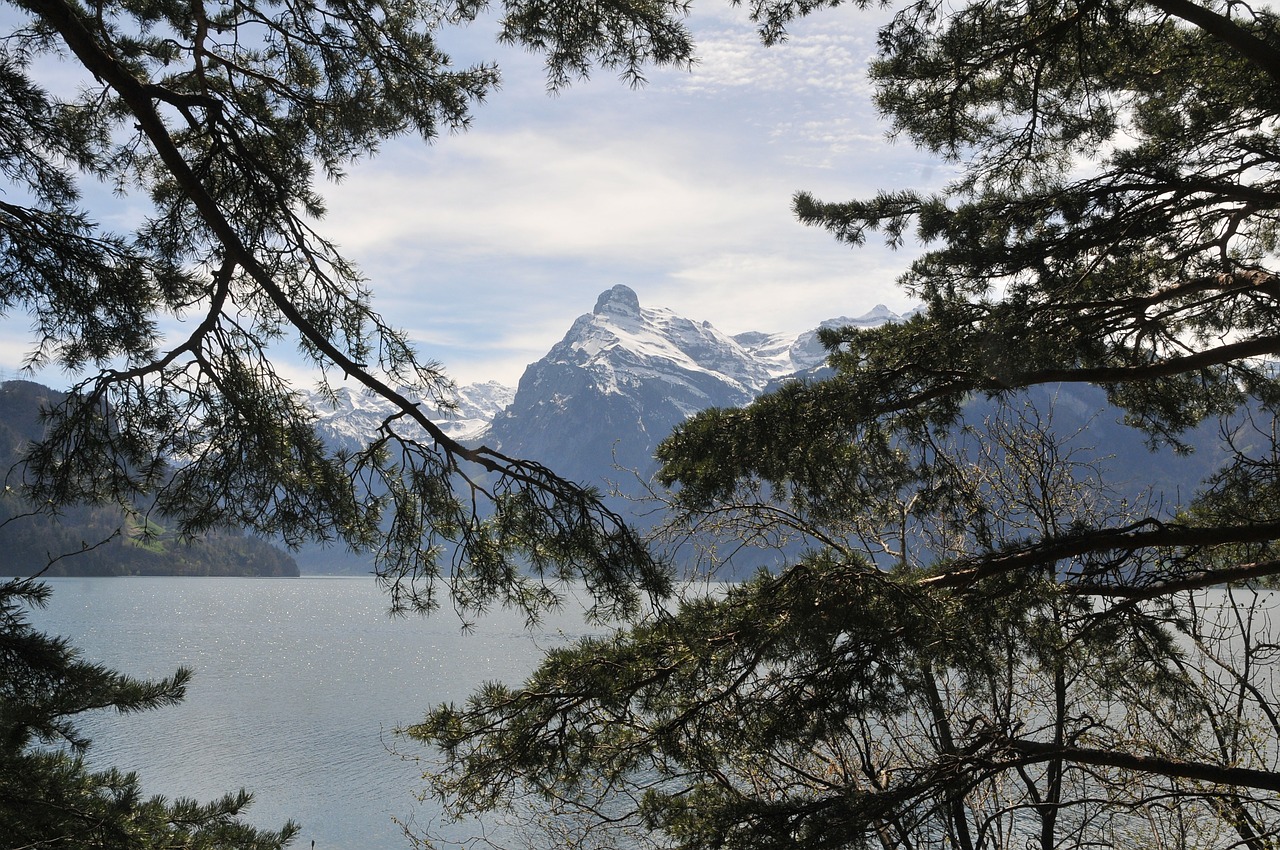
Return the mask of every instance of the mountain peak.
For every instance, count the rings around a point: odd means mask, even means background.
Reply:
[[[686,417],[708,407],[736,407],[747,403],[779,379],[809,373],[825,362],[829,352],[820,344],[816,332],[723,334],[708,321],[692,321],[665,307],[643,307],[635,290],[619,283],[600,292],[592,312],[578,316],[560,342],[526,370],[516,390],[491,383],[458,388],[455,408],[441,410],[428,401],[427,411],[454,439],[485,439],[506,453],[542,462],[573,479],[594,483],[616,463],[630,469],[651,469],[654,445]],[[367,395],[341,387],[335,401],[313,400],[318,423],[333,445],[354,445],[381,427],[389,413]],[[858,320],[844,317],[823,322],[822,326],[872,327],[898,318],[880,303]]]
[[[640,305],[637,294],[630,288],[620,283],[602,293],[598,298],[592,313],[599,315],[607,313],[638,317],[640,313]]]

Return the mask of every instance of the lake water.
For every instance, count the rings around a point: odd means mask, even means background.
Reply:
[[[293,848],[324,850],[401,850],[410,846],[396,819],[462,840],[467,830],[443,827],[433,804],[417,802],[422,767],[390,750],[410,756],[429,755],[421,746],[391,734],[395,728],[416,722],[435,703],[464,700],[481,681],[498,680],[518,685],[535,666],[543,649],[588,631],[577,609],[549,617],[534,633],[525,630],[522,616],[501,611],[480,620],[473,631],[464,633],[456,616],[446,609],[428,618],[389,619],[386,600],[370,578],[305,577],[300,579],[166,578],[55,579],[50,607],[32,612],[32,621],[43,631],[68,637],[89,658],[136,677],[169,676],[181,664],[196,671],[183,705],[134,715],[97,715],[83,725],[93,739],[91,764],[139,771],[145,792],[207,801],[244,786],[256,796],[246,821],[275,829],[291,818],[302,825]]]

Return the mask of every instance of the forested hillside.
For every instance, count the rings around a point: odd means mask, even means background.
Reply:
[[[32,506],[20,496],[21,468],[15,467],[27,442],[39,438],[42,429],[41,408],[64,394],[32,382],[10,381],[0,385],[0,468],[8,472],[0,507],[0,576],[28,576],[43,571],[46,576],[176,575],[207,576],[296,576],[300,573],[293,557],[267,542],[235,530],[216,531],[199,540],[181,543],[165,525],[163,518],[132,516],[113,504],[71,506],[63,509],[55,516],[32,514]]]

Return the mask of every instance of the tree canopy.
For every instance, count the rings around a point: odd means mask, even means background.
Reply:
[[[36,335],[26,364],[60,367],[79,381],[46,415],[42,434],[3,482],[36,511],[54,515],[84,501],[147,514],[125,520],[131,529],[169,528],[182,541],[231,527],[296,544],[319,540],[375,552],[394,609],[431,610],[444,592],[465,613],[499,602],[535,612],[558,601],[552,578],[585,581],[604,614],[634,611],[644,593],[663,594],[670,580],[635,534],[590,491],[534,463],[450,439],[432,417],[451,406],[453,387],[443,372],[373,308],[368,282],[319,229],[325,206],[320,185],[392,137],[413,133],[425,140],[467,125],[473,107],[500,82],[496,66],[456,67],[438,45],[440,31],[495,11],[503,40],[542,52],[553,88],[601,66],[635,82],[647,63],[687,63],[691,50],[679,2],[505,2],[498,11],[471,0],[278,0],[206,3],[201,0],[8,0],[0,17],[0,313],[29,315]],[[179,699],[186,672],[160,683],[138,683],[79,660],[66,644],[31,631],[20,611],[47,591],[12,582],[0,587],[0,830],[10,847],[282,847],[294,830],[262,834],[236,819],[249,799],[242,793],[208,805],[141,799],[135,776],[86,769],[72,717],[89,708],[145,709]],[[332,451],[316,436],[316,415],[276,367],[277,354],[295,347],[330,400],[343,380],[392,404],[393,409],[364,447]],[[99,222],[118,210],[108,194],[127,197],[134,222],[109,228]]]
[[[32,316],[37,336],[28,363],[57,365],[83,377],[57,410],[15,481],[45,510],[84,500],[148,506],[187,536],[230,525],[295,543],[319,539],[376,551],[397,607],[435,606],[440,578],[464,610],[499,601],[533,608],[549,601],[547,585],[523,580],[521,568],[583,578],[607,608],[634,606],[637,587],[660,593],[666,580],[635,536],[589,492],[541,466],[452,440],[434,423],[434,412],[450,407],[452,386],[443,372],[373,308],[368,283],[317,228],[325,208],[320,185],[391,137],[461,128],[500,76],[493,65],[455,67],[437,43],[441,28],[473,21],[489,4],[430,0],[237,3],[16,1],[6,3],[0,64],[0,308]],[[637,80],[645,63],[685,63],[691,50],[679,2],[542,3],[513,0],[499,9],[501,39],[543,52],[552,87],[602,66]],[[332,453],[315,435],[313,414],[273,364],[273,354],[294,346],[316,372],[324,394],[345,380],[395,405],[377,434],[358,452]],[[108,192],[128,196],[140,209],[133,229],[108,229],[88,202]]]
[[[1276,692],[1274,596],[1256,586],[1280,575],[1276,357],[1280,352],[1276,242],[1280,195],[1280,19],[1268,9],[1231,2],[1088,0],[905,2],[881,29],[870,78],[891,131],[957,164],[960,176],[936,194],[900,189],[845,203],[796,194],[795,214],[855,247],[874,235],[920,248],[900,284],[923,308],[903,324],[825,332],[833,375],[786,385],[742,409],[704,411],[681,426],[660,446],[661,481],[671,488],[674,539],[703,542],[708,552],[793,541],[806,549],[783,569],[657,610],[617,632],[554,650],[523,688],[486,687],[464,706],[440,706],[409,733],[442,749],[431,790],[458,814],[498,810],[574,824],[580,846],[615,846],[621,830],[635,843],[678,848],[863,847],[1273,847],[1280,838],[1280,700]],[[1140,482],[1116,481],[1086,428],[1058,428],[1055,395],[1140,428],[1150,448],[1186,452],[1208,433],[1213,472],[1192,492],[1152,490],[1159,469]],[[751,6],[766,42],[784,37],[788,23],[829,4],[762,1]]]

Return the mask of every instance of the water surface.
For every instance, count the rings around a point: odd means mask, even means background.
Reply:
[[[464,700],[481,681],[498,680],[517,685],[533,669],[544,648],[586,631],[578,610],[549,617],[537,631],[526,631],[522,615],[497,611],[464,633],[456,616],[447,610],[427,618],[389,619],[386,600],[370,578],[305,577],[298,579],[107,578],[51,580],[51,605],[31,615],[39,629],[67,637],[90,658],[137,677],[161,677],[185,664],[196,672],[183,705],[135,715],[97,715],[84,725],[94,742],[91,763],[138,771],[146,793],[210,800],[245,786],[256,798],[246,819],[258,826],[277,828],[291,817],[303,826],[293,848],[324,850],[397,850],[411,846],[394,820],[439,827],[439,815],[430,803],[418,803],[421,768],[410,757],[427,754],[420,747],[393,734],[391,730],[418,721],[427,708],[441,702]]]

